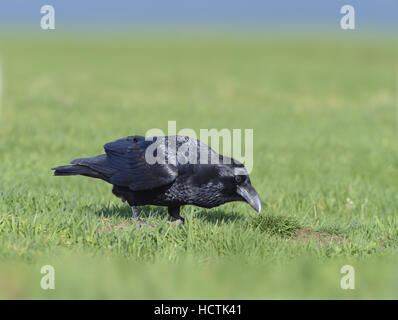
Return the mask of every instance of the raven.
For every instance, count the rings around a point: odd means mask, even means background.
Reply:
[[[136,206],[148,205],[167,206],[171,220],[180,220],[183,224],[185,219],[180,216],[180,207],[184,205],[194,205],[206,208],[212,208],[233,201],[243,201],[249,203],[259,214],[261,210],[261,202],[258,194],[252,186],[247,172],[243,164],[232,158],[220,155],[208,146],[198,140],[184,136],[160,136],[156,137],[130,136],[103,145],[106,153],[95,157],[75,159],[70,165],[53,168],[55,176],[81,175],[104,180],[113,185],[112,193],[131,206],[134,218],[138,220]]]

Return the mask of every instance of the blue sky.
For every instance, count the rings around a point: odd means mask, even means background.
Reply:
[[[176,28],[186,28],[205,29],[220,28],[234,30],[252,30],[267,31],[278,30],[295,31],[321,28],[325,30],[335,31],[339,30],[340,10],[341,6],[348,4],[354,6],[356,13],[356,23],[357,29],[363,32],[394,32],[398,30],[398,0],[347,0],[343,1],[335,0],[276,0],[272,1],[250,0],[132,0],[98,0],[94,1],[90,0],[83,1],[73,0],[2,0],[0,4],[0,27],[4,33],[10,30],[34,30],[39,27],[41,6],[47,4],[53,5],[55,9],[57,30],[70,31],[81,29],[92,31],[98,30],[119,31],[137,27],[154,30],[164,30]]]

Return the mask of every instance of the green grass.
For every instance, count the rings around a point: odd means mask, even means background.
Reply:
[[[4,88],[0,116],[0,298],[333,298],[396,298],[398,233],[397,57],[398,47],[386,42],[326,40],[272,40],[259,37],[245,41],[228,39],[187,39],[167,41],[157,38],[104,41],[21,39],[1,41],[0,49]],[[111,185],[83,177],[52,177],[51,167],[65,164],[75,158],[100,154],[104,143],[127,135],[142,134],[152,128],[160,128],[166,133],[168,120],[177,120],[177,129],[192,128],[198,133],[201,128],[254,128],[254,168],[250,179],[264,202],[260,217],[245,203],[229,204],[210,210],[187,206],[181,212],[189,221],[184,227],[174,227],[167,220],[165,208],[145,207],[139,209],[140,216],[156,225],[155,229],[137,230],[131,223],[130,209],[111,194]],[[50,292],[40,289],[40,267],[44,264],[54,265],[56,270],[56,289]],[[350,292],[340,289],[340,267],[351,263],[356,269],[356,289]]]

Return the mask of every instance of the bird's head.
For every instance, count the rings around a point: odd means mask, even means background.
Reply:
[[[246,202],[255,210],[259,213],[261,212],[261,200],[258,194],[252,185],[247,171],[243,164],[238,161],[231,159],[231,164],[225,164],[221,165],[222,169],[220,170],[222,182],[223,183],[225,192],[231,197],[232,201],[242,201]]]

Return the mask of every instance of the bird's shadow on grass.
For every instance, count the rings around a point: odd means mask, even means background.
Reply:
[[[191,215],[190,219],[197,219],[215,224],[224,223],[234,222],[243,218],[239,214],[232,212],[225,211],[221,209],[213,209],[209,210],[201,209],[196,211]],[[130,207],[121,205],[113,205],[98,209],[94,212],[97,216],[105,218],[113,218],[132,219],[133,215]],[[168,217],[167,207],[139,206],[141,207],[137,207],[139,217],[144,219],[146,218],[150,218],[155,216],[160,217]],[[185,216],[188,214],[184,214],[184,210],[182,210],[181,216]]]
[[[133,219],[133,214],[130,206],[116,205],[105,207],[95,211],[95,215],[106,218],[114,218]],[[156,216],[168,216],[167,208],[163,207],[156,207],[156,208],[149,206],[141,206],[137,208],[139,218],[148,218]]]
[[[225,223],[234,222],[243,218],[240,215],[233,212],[228,212],[221,209],[213,209],[207,210],[203,209],[194,213],[194,219],[198,219],[209,222],[214,224]]]

